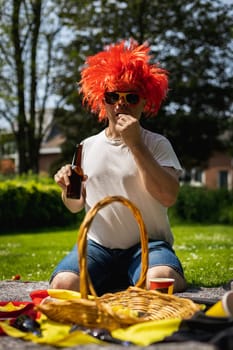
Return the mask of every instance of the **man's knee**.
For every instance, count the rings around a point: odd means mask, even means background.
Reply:
[[[55,289],[63,289],[70,290],[79,291],[80,288],[79,277],[78,275],[72,272],[60,272],[54,277],[50,284],[50,288]]]
[[[174,285],[174,292],[179,292],[183,291],[187,288],[187,284],[184,277],[170,266],[154,266],[148,270],[147,277],[147,288],[149,288],[149,280],[153,278],[172,278],[175,280]]]

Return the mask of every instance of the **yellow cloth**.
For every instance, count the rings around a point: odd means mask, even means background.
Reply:
[[[166,337],[172,334],[179,329],[179,326],[181,322],[181,319],[172,319],[168,320],[150,321],[146,322],[137,324],[129,327],[125,329],[117,329],[111,332],[112,336],[121,340],[130,341],[137,345],[142,346],[147,346],[155,342],[162,341]]]
[[[79,344],[80,345],[93,343],[98,344],[107,344],[97,339],[78,330],[71,333],[69,333],[71,326],[58,323],[51,321],[44,315],[37,321],[41,324],[42,337],[38,337],[31,333],[25,333],[11,326],[6,322],[0,322],[0,325],[7,335],[41,344],[53,345],[60,347],[67,347]],[[135,344],[135,345],[146,346],[154,342],[163,340],[165,337],[170,335],[178,329],[181,321],[180,319],[171,319],[173,320],[151,321],[131,326],[125,329],[118,329],[111,332],[112,336],[121,340],[129,341]]]
[[[70,333],[71,325],[58,323],[50,320],[43,313],[37,321],[41,326],[42,338],[30,333],[23,332],[9,325],[8,321],[4,321],[0,322],[0,326],[7,335],[41,344],[46,344],[61,347],[67,347],[92,343],[99,344],[106,344],[106,342],[101,341],[96,338],[82,332],[78,330]],[[111,332],[112,336],[123,341],[128,341],[140,346],[147,346],[155,342],[162,341],[165,337],[170,335],[179,329],[181,319],[172,319],[168,320],[150,321],[147,322],[136,324],[124,329],[117,329]],[[47,291],[49,296],[59,299],[79,299],[81,293],[65,290],[48,289]],[[9,311],[18,310],[21,306],[15,306],[10,302],[1,308],[2,311]],[[89,296],[91,300],[93,297]]]
[[[28,341],[32,341],[36,343],[43,344],[51,345],[61,347],[65,347],[74,346],[78,344],[82,345],[90,343],[103,344],[103,342],[80,331],[76,331],[69,333],[71,326],[58,323],[48,320],[46,316],[43,315],[38,321],[41,325],[42,337],[38,337],[31,333],[26,333],[19,330],[15,328],[10,326],[7,322],[0,322],[0,325],[7,335],[14,337],[23,339]]]
[[[49,296],[54,298],[66,300],[79,299],[81,298],[81,294],[78,292],[69,290],[59,289],[48,289],[47,291],[49,295]],[[94,297],[90,295],[89,294],[88,299],[92,300]]]
[[[24,308],[25,306],[24,304],[16,305],[18,306],[15,305],[11,302],[7,303],[6,305],[2,306],[0,306],[0,311],[4,312],[9,311],[16,311]]]

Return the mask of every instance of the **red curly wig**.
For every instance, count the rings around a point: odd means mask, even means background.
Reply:
[[[81,72],[80,91],[83,95],[83,103],[87,105],[93,113],[98,114],[99,122],[107,118],[104,101],[104,93],[107,91],[137,91],[146,101],[144,112],[151,116],[155,116],[159,110],[162,100],[166,97],[168,88],[168,75],[167,71],[158,67],[157,65],[148,63],[152,56],[149,56],[150,49],[147,44],[140,45],[133,38],[129,41],[122,40],[120,43],[107,46],[105,50],[87,58],[86,63]]]

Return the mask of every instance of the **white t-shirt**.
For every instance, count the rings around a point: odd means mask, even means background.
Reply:
[[[86,203],[85,207],[86,212],[100,200],[108,196],[119,195],[126,197],[140,210],[148,233],[149,238],[164,240],[173,245],[173,236],[171,231],[167,214],[167,208],[162,205],[146,191],[140,180],[136,164],[134,158],[129,149],[122,141],[111,140],[106,137],[105,129],[98,134],[90,137],[83,141],[82,165],[84,172],[88,177],[86,184]],[[121,203],[114,202],[99,210],[94,219],[89,230],[88,237],[102,245],[109,248],[120,248],[124,249],[132,246],[140,241],[139,227],[137,222],[129,208]],[[141,128],[141,133],[145,144],[151,152],[154,158],[161,166],[172,167],[179,172],[182,170],[179,162],[169,141],[163,136]]]

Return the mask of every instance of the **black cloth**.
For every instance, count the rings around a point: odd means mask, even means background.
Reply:
[[[176,342],[195,341],[213,344],[217,349],[222,350],[233,350],[233,318],[231,317],[227,318],[223,317],[213,317],[207,316],[202,312],[197,312],[192,318],[187,320],[183,320],[180,325],[179,330],[175,332],[170,336],[166,337],[162,342]]]

